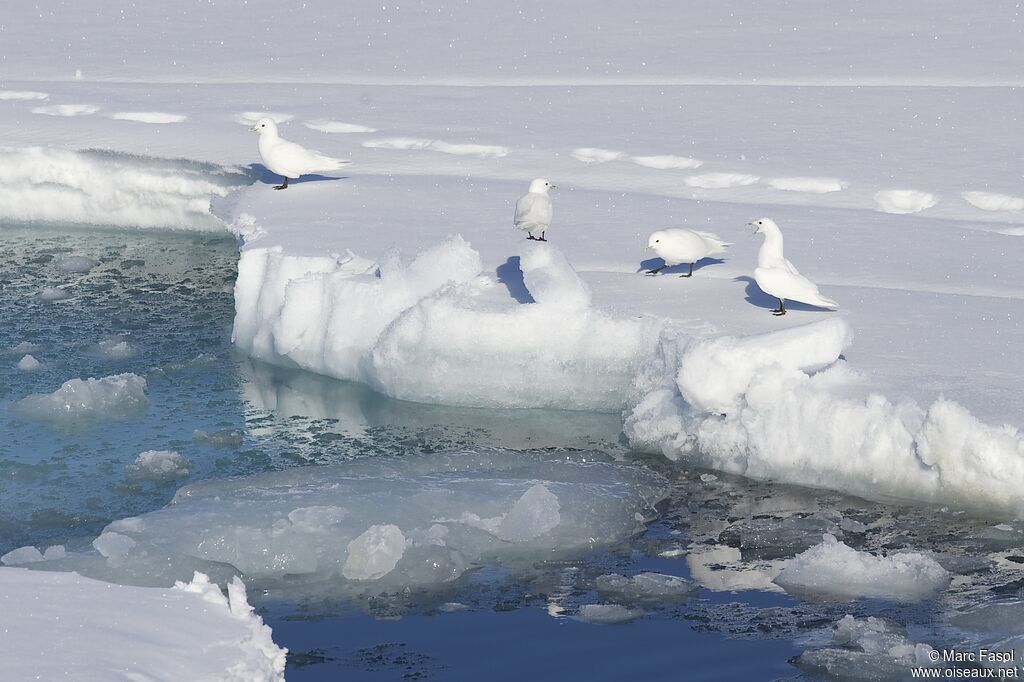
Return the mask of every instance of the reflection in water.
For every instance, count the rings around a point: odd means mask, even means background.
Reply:
[[[475,409],[413,403],[385,397],[360,384],[342,381],[294,369],[282,368],[246,359],[242,366],[243,394],[255,417],[249,420],[250,433],[257,437],[275,437],[290,429],[316,421],[320,444],[343,437],[363,441],[384,440],[404,451],[421,451],[480,444],[513,449],[569,448],[599,450],[610,453],[625,453],[621,436],[621,417],[617,414],[549,410]],[[274,415],[272,420],[263,419],[264,415]],[[405,436],[395,443],[397,433]]]

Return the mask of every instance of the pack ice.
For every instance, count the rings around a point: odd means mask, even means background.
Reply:
[[[447,454],[368,459],[321,467],[308,467],[242,478],[204,481],[182,488],[167,508],[110,524],[93,543],[98,555],[75,555],[49,567],[77,570],[117,581],[160,584],[198,567],[224,578],[239,571],[262,584],[276,580],[334,581],[372,590],[448,583],[482,562],[508,565],[573,555],[624,540],[642,529],[656,514],[654,506],[668,495],[666,481],[645,468],[592,460],[593,455],[563,453],[554,455],[506,450],[478,450]]]
[[[395,256],[378,265],[350,254],[344,258],[290,256],[279,248],[246,248],[242,253],[236,290],[235,343],[254,358],[366,384],[383,394],[417,402],[476,407],[541,408],[624,412],[624,432],[634,448],[749,477],[836,489],[873,499],[899,499],[951,505],[999,515],[1024,513],[1024,442],[1014,427],[983,424],[956,402],[940,398],[926,410],[910,400],[894,402],[871,389],[871,378],[860,375],[841,358],[854,337],[849,325],[841,316],[781,331],[739,338],[698,335],[677,321],[646,316],[617,316],[593,305],[589,289],[561,251],[553,245],[524,242],[519,246],[518,263],[531,302],[518,303],[482,272],[481,257],[462,237],[452,237],[404,263]]]
[[[244,584],[236,576],[228,586],[227,596],[201,572],[171,588],[146,588],[108,584],[72,573],[32,571],[20,568],[0,568],[0,631],[0,678],[12,680],[43,679],[72,679],[88,682],[116,679],[164,681],[283,682],[286,650],[273,643],[270,630],[249,605]]]

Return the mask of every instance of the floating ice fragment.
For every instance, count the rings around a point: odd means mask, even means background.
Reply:
[[[851,599],[861,597],[869,597],[902,601],[917,601],[931,596],[948,587],[951,575],[929,556],[914,552],[899,553],[883,557],[855,550],[840,542],[833,535],[824,535],[822,543],[809,549],[788,562],[775,581],[789,593],[811,594],[829,598]]]
[[[587,604],[580,607],[576,618],[581,621],[593,624],[618,624],[631,621],[644,615],[644,611],[640,609],[633,609],[617,604]]]
[[[146,451],[139,454],[133,464],[126,466],[125,471],[128,480],[149,480],[162,482],[189,477],[192,467],[192,462],[186,457],[175,451]]]
[[[41,363],[31,354],[26,354],[21,358],[17,364],[17,368],[22,371],[32,371],[41,367]]]
[[[406,539],[400,528],[392,524],[373,525],[348,544],[346,560],[341,573],[350,580],[376,580],[390,573],[395,567],[405,551]]]
[[[125,419],[142,411],[149,405],[145,392],[147,387],[146,380],[132,372],[100,378],[71,379],[51,394],[34,394],[15,402],[11,409],[27,417],[64,426],[84,421]]]

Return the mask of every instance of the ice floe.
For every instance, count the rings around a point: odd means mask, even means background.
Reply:
[[[644,468],[596,461],[584,453],[555,455],[501,450],[478,450],[447,454],[374,458],[331,466],[298,468],[269,474],[199,482],[181,489],[167,508],[111,523],[93,543],[99,557],[78,553],[52,566],[121,581],[153,583],[181,577],[182,571],[205,569],[224,578],[236,570],[261,583],[292,577],[373,590],[445,584],[474,566],[494,562],[509,566],[530,565],[540,557],[569,557],[628,539],[657,515],[653,507],[668,494],[665,480]],[[679,586],[667,583],[657,588],[671,591]]]
[[[950,574],[928,555],[916,552],[892,553],[884,557],[858,551],[840,542],[832,535],[825,535],[822,543],[807,550],[789,561],[774,581],[791,593],[841,599],[868,597],[901,601],[915,601],[933,596],[950,584]]]
[[[13,404],[12,409],[23,416],[60,426],[68,426],[95,421],[124,419],[135,415],[146,409],[149,400],[146,395],[147,383],[145,379],[132,373],[125,373],[101,378],[71,379],[53,393],[29,395]]]

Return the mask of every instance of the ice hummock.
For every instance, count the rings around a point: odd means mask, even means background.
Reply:
[[[52,566],[112,579],[156,585],[202,566],[220,576],[239,571],[262,584],[285,579],[347,583],[354,589],[382,590],[449,583],[474,566],[493,562],[511,567],[579,554],[627,540],[658,514],[653,507],[669,493],[664,478],[642,467],[595,460],[601,456],[583,453],[544,453],[481,449],[454,453],[363,459],[335,465],[307,467],[232,479],[202,481],[182,488],[166,508],[109,524],[93,545],[100,555],[78,554]]]
[[[146,394],[147,384],[145,379],[133,373],[124,373],[100,378],[74,379],[67,381],[53,393],[29,395],[13,404],[12,409],[26,417],[60,426],[69,426],[87,422],[125,419],[143,412],[149,404]]]
[[[498,285],[482,273],[481,256],[464,239],[456,236],[421,252],[408,264],[393,257],[379,267],[379,276],[349,272],[345,261],[324,257],[294,257],[268,248],[243,250],[235,292],[236,306],[234,340],[241,349],[259,360],[298,367],[337,378],[365,383],[385,395],[411,401],[474,407],[517,407],[613,411],[621,410],[631,383],[645,358],[653,353],[662,322],[649,317],[616,317],[592,306],[588,288],[560,250],[553,245],[527,242],[520,247],[519,264],[533,303],[523,304],[487,295]]]
[[[934,558],[918,552],[891,553],[883,557],[856,550],[837,540],[835,536],[826,534],[822,542],[791,559],[775,579],[776,583],[791,593],[829,598],[847,599],[869,597],[899,601],[915,601],[933,596],[949,585],[951,576]]]
[[[236,577],[229,583],[227,596],[201,572],[171,588],[144,588],[109,584],[71,573],[42,572],[3,567],[0,571],[0,630],[5,632],[0,661],[0,677],[7,679],[57,679],[96,680],[116,678],[154,680],[222,680],[226,682],[283,682],[286,650],[274,644],[270,630],[248,603],[244,584]]]

